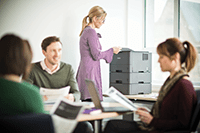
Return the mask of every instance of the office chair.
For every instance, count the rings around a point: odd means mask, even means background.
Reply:
[[[7,116],[1,116],[0,119],[0,129],[1,133],[54,133],[54,129],[51,116],[48,114],[25,114],[25,115]]]

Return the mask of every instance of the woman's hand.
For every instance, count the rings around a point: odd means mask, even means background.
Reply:
[[[142,108],[138,108],[138,111],[137,109],[136,114],[138,114],[141,121],[147,124],[150,124],[151,120],[152,122],[153,116],[144,108],[140,109]],[[145,110],[144,111],[144,109],[145,109]]]
[[[144,107],[139,107],[138,110],[144,110],[142,111],[150,112],[150,110],[148,108]]]
[[[113,47],[113,52],[114,54],[118,54],[121,50],[122,48],[118,46],[119,47]]]

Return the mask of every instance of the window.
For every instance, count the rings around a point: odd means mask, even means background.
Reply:
[[[152,52],[152,83],[154,86],[157,85],[162,85],[164,81],[167,77],[170,74],[168,73],[162,73],[158,62],[158,56],[156,52],[156,48],[158,44],[164,41],[168,38],[170,38],[174,36],[174,0],[146,0],[146,32],[145,36],[147,36],[144,38],[146,43],[144,46],[146,49]]]
[[[144,0],[144,8],[145,12],[144,19],[145,26],[144,27],[144,46],[145,50],[148,50],[152,52],[152,84],[154,89],[157,86],[159,89],[160,87],[169,74],[170,73],[165,73],[161,72],[159,64],[157,61],[158,60],[158,56],[156,52],[156,48],[158,44],[164,41],[168,38],[175,37],[179,37],[181,41],[183,41],[187,40],[190,42],[200,51],[200,25],[199,27],[200,21],[200,1],[196,0]],[[193,82],[194,86],[200,86],[200,63],[198,63],[194,69],[190,72],[190,80]]]
[[[183,41],[187,40],[193,44],[196,48],[196,49],[200,52],[200,10],[200,1],[198,0],[181,0],[180,3],[180,39]],[[200,86],[200,64],[198,61],[195,67],[190,73],[190,78],[194,85],[196,86]],[[198,56],[200,60],[200,53],[199,53]]]

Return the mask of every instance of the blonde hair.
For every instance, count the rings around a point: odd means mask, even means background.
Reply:
[[[107,14],[103,9],[103,8],[99,6],[95,6],[91,8],[87,16],[84,17],[82,23],[82,29],[79,35],[80,37],[82,33],[86,26],[90,23],[92,23],[93,16],[94,18],[95,16],[99,18],[103,18],[104,19],[105,18]],[[89,18],[89,23],[87,22],[87,18]]]

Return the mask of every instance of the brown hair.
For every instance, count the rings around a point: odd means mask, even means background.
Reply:
[[[60,42],[62,44],[59,38],[55,36],[49,36],[51,37],[47,37],[43,40],[41,46],[43,51],[44,49],[46,52],[46,49],[51,43],[56,42]]]
[[[90,23],[92,23],[93,16],[94,18],[95,16],[100,18],[103,17],[103,20],[105,18],[107,14],[103,9],[103,8],[99,6],[95,6],[91,8],[87,16],[83,18],[82,25],[82,29],[79,35],[80,37],[82,33],[86,26]],[[89,16],[89,23],[87,23],[87,19]]]
[[[157,52],[158,54],[162,54],[165,55],[171,59],[172,59],[171,57],[178,52],[180,55],[180,60],[181,64],[185,63],[185,67],[186,67],[188,73],[189,71],[193,69],[196,63],[197,59],[197,52],[193,45],[189,42],[188,41],[184,41],[183,43],[177,38],[170,38],[165,41],[161,43],[157,46]]]
[[[0,65],[1,63],[0,70],[0,74],[3,75],[10,74],[14,74],[19,76],[23,75],[23,77],[21,78],[26,79],[29,75],[29,73],[31,69],[32,53],[31,47],[28,41],[26,40],[24,40],[17,36],[12,34],[6,34],[8,35],[4,35],[0,40],[0,48],[1,46],[0,53]]]

